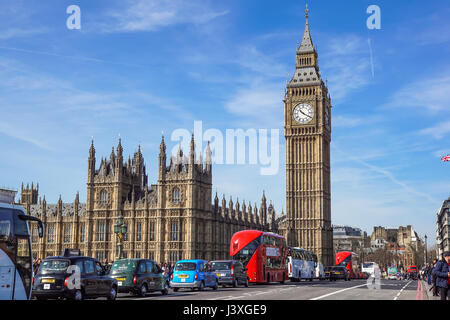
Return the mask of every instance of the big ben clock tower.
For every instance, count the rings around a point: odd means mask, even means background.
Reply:
[[[331,116],[331,102],[327,87],[321,79],[318,64],[318,56],[310,36],[308,17],[308,8],[306,8],[306,20],[304,33],[301,43],[296,52],[296,67],[295,72],[286,87],[284,103],[284,116],[286,147],[286,236],[289,245],[303,248],[315,252],[319,260],[325,265],[333,265],[333,245],[331,221],[330,164]]]

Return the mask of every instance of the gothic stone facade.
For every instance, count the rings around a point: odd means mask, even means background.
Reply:
[[[286,145],[286,216],[281,227],[288,241],[288,245],[301,247],[316,253],[320,261],[327,266],[333,264],[333,233],[331,223],[330,157],[331,125],[331,101],[327,87],[321,78],[318,63],[318,55],[311,39],[308,21],[308,11],[306,11],[306,20],[304,33],[301,43],[296,52],[296,69],[291,79],[287,84],[284,101],[284,122]]]
[[[33,252],[40,258],[60,254],[64,248],[80,248],[83,254],[101,259],[115,260],[117,255],[117,238],[113,232],[118,217],[122,215],[128,228],[128,232],[124,242],[124,253],[125,257],[148,258],[161,262],[174,262],[180,259],[199,258],[208,260],[229,258],[229,248],[231,237],[235,232],[246,229],[275,230],[275,211],[271,204],[267,207],[264,192],[259,210],[256,205],[233,203],[231,196],[227,205],[224,195],[220,205],[217,193],[212,201],[212,176],[211,153],[208,143],[204,163],[200,155],[197,160],[193,136],[191,142],[189,156],[185,156],[180,148],[176,156],[171,156],[169,166],[166,163],[166,147],[163,136],[160,147],[157,184],[148,186],[143,156],[140,149],[127,162],[123,162],[123,151],[120,139],[115,153],[113,148],[109,160],[102,158],[99,169],[96,169],[95,147],[92,143],[89,151],[87,185],[87,202],[81,204],[77,193],[74,203],[62,203],[61,196],[57,204],[47,204],[45,199],[37,201],[37,188],[22,188],[21,201],[29,214],[40,217],[47,227],[44,238],[38,239],[36,226],[32,227]]]

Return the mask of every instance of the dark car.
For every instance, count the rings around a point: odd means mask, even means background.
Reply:
[[[119,292],[127,292],[136,295],[145,296],[149,292],[159,291],[164,295],[168,294],[169,284],[166,277],[162,274],[162,270],[155,261],[146,259],[122,259],[114,262],[111,267],[109,276],[117,280]]]
[[[342,279],[346,281],[350,281],[350,274],[348,270],[345,267],[341,266],[328,266],[324,268],[326,278],[330,280],[331,281],[335,281],[338,279]]]
[[[105,297],[109,300],[115,300],[117,295],[117,281],[105,275],[104,269],[98,260],[90,257],[75,255],[77,256],[58,256],[45,258],[42,262],[37,273],[33,279],[33,286],[32,295],[37,299],[68,298],[66,299],[82,300],[86,298],[92,298]]]
[[[218,278],[218,283],[224,287],[227,285],[232,285],[230,286],[236,287],[239,285],[244,285],[246,288],[249,285],[248,276],[246,272],[247,270],[240,261],[234,260],[217,260],[210,262],[213,272],[215,272]]]

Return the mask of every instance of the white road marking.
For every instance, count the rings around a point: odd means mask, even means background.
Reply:
[[[236,296],[234,297],[229,298],[225,299],[222,300],[231,300],[243,298],[247,297],[245,296]]]
[[[222,299],[226,300],[228,298],[233,298],[233,296],[223,296],[225,297],[221,297],[206,299],[209,300],[218,300]]]
[[[411,279],[397,294],[394,298],[393,300],[397,300],[400,296],[403,291],[412,281]]]
[[[317,300],[328,297],[329,296],[343,292],[349,290],[360,287],[366,286],[367,285],[365,282],[364,284],[355,286],[348,288],[347,288],[330,293],[314,298],[309,299],[312,300]]]

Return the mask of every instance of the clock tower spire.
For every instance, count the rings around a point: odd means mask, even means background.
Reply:
[[[301,247],[316,253],[319,260],[325,265],[333,265],[333,250],[331,220],[330,160],[331,122],[330,116],[331,110],[331,102],[326,84],[322,80],[318,64],[318,55],[311,38],[309,23],[309,10],[306,6],[305,15],[305,27],[302,40],[296,51],[296,64],[295,71],[291,79],[287,81],[284,103],[284,124],[286,144],[286,237],[289,245]]]

